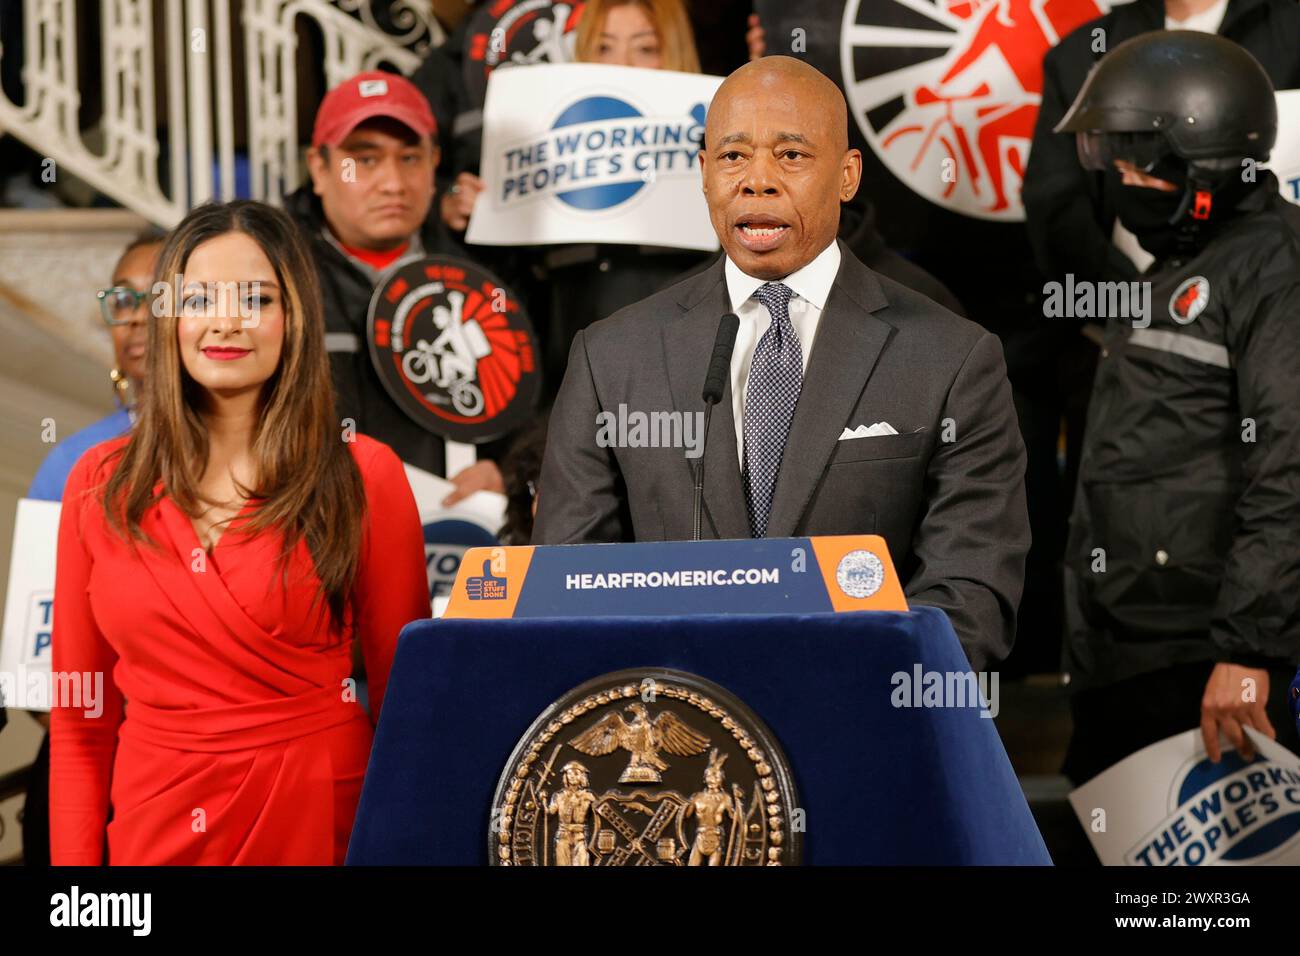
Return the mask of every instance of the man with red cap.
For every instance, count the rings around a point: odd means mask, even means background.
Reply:
[[[381,275],[398,260],[421,255],[446,254],[468,258],[466,252],[450,237],[433,207],[436,169],[440,160],[436,123],[427,98],[402,76],[376,71],[356,75],[328,92],[317,111],[308,162],[310,181],[286,198],[286,208],[303,229],[318,270],[325,310],[326,335],[340,419],[353,419],[358,430],[389,445],[407,463],[441,476],[446,474],[445,442],[409,418],[391,399],[373,367],[365,340],[368,307]],[[505,491],[496,463],[484,459],[450,478],[457,487],[446,504],[479,490]]]

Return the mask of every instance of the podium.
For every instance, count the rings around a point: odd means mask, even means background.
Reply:
[[[563,616],[566,601],[533,602],[539,617],[451,618],[411,623],[401,635],[349,848],[348,865],[482,865],[489,862],[492,804],[503,771],[525,732],[553,702],[598,675],[638,668],[670,668],[695,674],[725,688],[762,719],[787,758],[802,817],[801,862],[806,865],[1049,865],[1051,861],[983,700],[955,707],[934,689],[970,672],[968,663],[944,612],[925,606],[902,611],[780,613],[764,598],[744,595],[745,588],[723,585],[715,606],[729,613],[670,613],[643,595],[623,603],[638,610],[627,615]],[[805,545],[823,555],[820,579],[832,590],[821,540],[791,540],[533,548],[525,567],[526,579],[555,581],[541,572],[547,552],[560,552],[565,576],[575,555],[600,567],[672,564],[691,554],[709,568],[721,553],[752,562]],[[485,592],[473,552],[467,555],[457,587]],[[516,576],[501,588],[524,605],[529,593]],[[740,602],[750,613],[727,610],[727,602]]]

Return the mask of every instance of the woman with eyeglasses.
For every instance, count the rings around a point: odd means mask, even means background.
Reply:
[[[80,456],[90,447],[128,432],[133,421],[134,404],[143,383],[147,337],[148,295],[165,235],[153,230],[139,234],[124,250],[114,268],[109,288],[98,291],[98,308],[112,339],[115,362],[110,374],[117,406],[113,413],[62,440],[52,448],[35,475],[26,496],[30,499],[61,501],[68,474]],[[22,823],[24,860],[28,866],[49,866],[49,714],[32,711],[31,716],[47,730],[37,755],[30,769]]]
[[[52,448],[34,478],[26,497],[43,500],[60,501],[68,474],[80,455],[94,445],[127,432],[131,426],[135,403],[143,383],[149,312],[148,296],[165,236],[155,230],[138,235],[124,250],[114,269],[110,287],[99,291],[97,297],[100,314],[111,335],[116,360],[110,375],[117,407],[112,414],[69,436]]]
[[[160,255],[159,273],[173,280],[150,313],[146,387],[132,432],[88,450],[69,475],[60,525],[53,616],[53,671],[103,676],[97,699],[55,700],[51,731],[51,852],[54,865],[342,864],[400,629],[430,613],[422,528],[402,464],[390,448],[341,424],[335,413],[316,273],[296,226],[285,213],[258,202],[200,205],[174,229]],[[371,713],[362,708],[351,675],[353,642],[364,651]]]

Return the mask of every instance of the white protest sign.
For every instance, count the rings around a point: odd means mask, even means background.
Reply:
[[[1278,136],[1267,166],[1277,175],[1281,195],[1291,202],[1300,203],[1300,90],[1277,91],[1278,117]]]
[[[628,243],[712,251],[719,248],[703,195],[697,157],[708,104],[722,77],[598,64],[546,64],[492,72],[485,100],[481,174],[487,185],[476,201],[466,237],[469,243],[509,245],[590,242]]]
[[[1068,797],[1102,864],[1145,866],[1184,865],[1300,865],[1300,757],[1248,728],[1257,757],[1247,764],[1226,742],[1219,764],[1210,763],[1198,728],[1169,738],[1134,753],[1072,792]]]
[[[0,644],[0,706],[45,711],[50,710],[50,675],[51,671],[53,602],[60,503],[21,498],[17,506],[9,578]]]
[[[479,491],[450,506],[443,506],[442,501],[453,489],[452,482],[407,464],[405,471],[417,504],[424,535],[426,564],[432,608],[439,612],[454,583],[462,557],[469,547],[498,545],[497,533],[505,521],[506,496],[493,492]]]

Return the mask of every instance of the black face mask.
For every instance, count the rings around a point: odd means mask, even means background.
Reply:
[[[1119,185],[1116,195],[1116,211],[1121,224],[1135,236],[1142,248],[1158,259],[1174,251],[1178,245],[1180,226],[1169,223],[1183,202],[1187,173],[1185,167],[1167,158],[1156,164],[1149,174],[1179,186],[1175,191],[1167,192],[1147,187]]]

